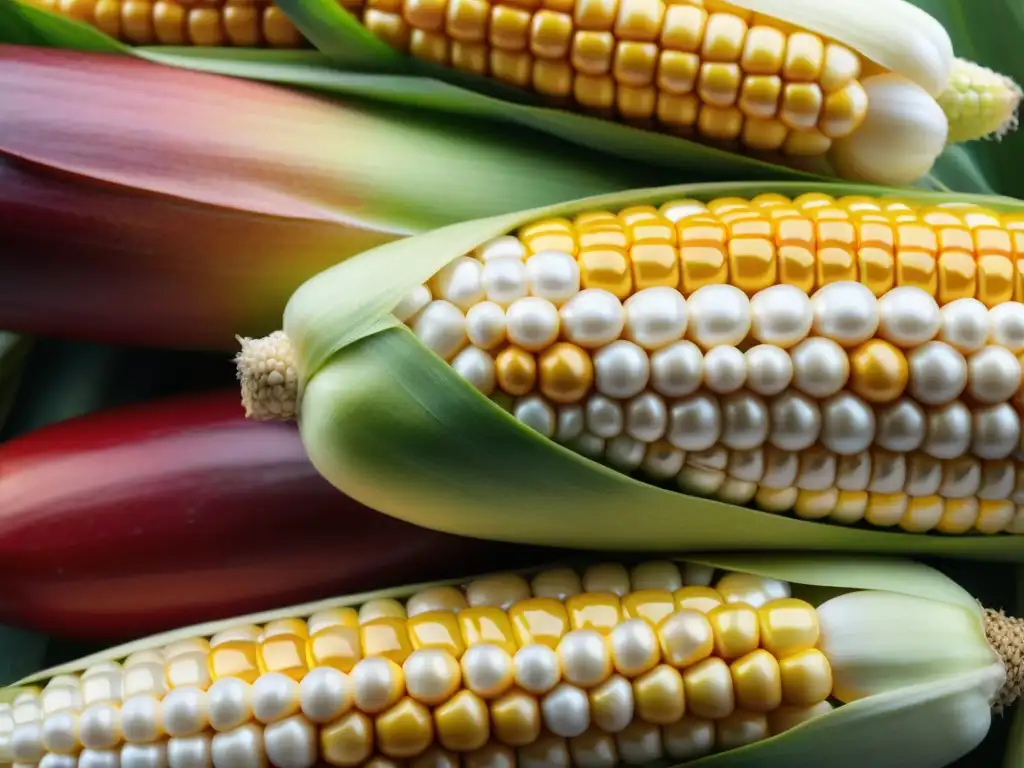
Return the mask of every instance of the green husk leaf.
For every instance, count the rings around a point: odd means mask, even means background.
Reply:
[[[876,189],[846,185],[722,183],[642,190],[576,201],[543,209],[461,224],[369,251],[312,278],[294,294],[285,313],[285,331],[297,348],[305,390],[300,425],[309,456],[320,472],[339,489],[371,507],[419,525],[481,538],[592,549],[733,550],[818,550],[947,554],[961,557],[1024,560],[1024,542],[1012,536],[949,536],[895,533],[800,520],[698,498],[644,484],[580,456],[525,427],[469,385],[388,314],[401,298],[448,262],[487,240],[536,218],[687,197],[747,196],[767,190],[792,195],[816,190],[837,195],[878,193]],[[1024,203],[1002,198],[917,194],[912,198],[934,202],[957,200],[978,202],[1000,210],[1023,210]]]
[[[130,47],[118,42],[92,26],[78,22],[18,0],[5,0],[0,5],[0,43],[34,45],[63,48],[100,53],[122,54],[131,52]]]
[[[959,584],[933,568],[918,562],[888,557],[795,554],[782,557],[775,555],[729,555],[686,557],[686,561],[711,566],[718,569],[747,573],[807,585],[845,589],[888,591],[956,605],[966,609],[981,619],[981,609],[976,598]]]

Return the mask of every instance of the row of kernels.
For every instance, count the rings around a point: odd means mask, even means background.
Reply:
[[[773,449],[732,452],[719,448],[708,451],[690,453],[685,458],[685,465],[676,478],[679,486],[691,492],[709,494],[719,491],[726,478],[750,486],[780,491],[806,491],[869,492],[877,494],[904,494],[911,498],[938,496],[947,499],[976,499],[980,501],[1024,503],[1021,491],[1021,464],[1015,461],[978,461],[969,457],[939,461],[920,453],[907,455],[878,450],[845,457],[835,455],[817,446],[798,453]]]
[[[624,407],[642,421],[666,422],[667,407],[661,398],[687,397],[703,389],[715,395],[729,395],[744,389],[763,397],[791,394],[801,400],[831,398],[846,388],[865,402],[879,406],[878,420],[887,424],[914,421],[923,442],[925,417],[921,406],[944,406],[964,395],[981,406],[998,406],[1014,398],[1021,383],[1021,359],[1002,346],[989,345],[967,355],[945,342],[929,341],[907,353],[878,338],[846,352],[832,340],[814,336],[789,351],[774,345],[756,345],[745,350],[725,344],[704,352],[691,341],[677,341],[650,353],[634,342],[620,338],[592,353],[577,345],[560,341],[535,356],[520,346],[507,346],[494,355],[475,347],[466,348],[452,359],[452,368],[487,397],[497,390],[519,398],[535,391],[554,406],[578,403],[589,393],[630,403]],[[648,443],[661,437],[664,427],[654,437],[634,436]],[[820,415],[813,419],[820,426]]]
[[[767,400],[746,389],[720,397],[706,391],[684,398],[666,400],[650,391],[624,402],[596,393],[579,403],[559,406],[536,393],[506,402],[497,394],[492,399],[525,425],[586,455],[600,454],[612,444],[632,470],[647,460],[654,444],[652,461],[673,464],[671,448],[684,452],[702,452],[718,446],[733,451],[748,451],[762,447],[797,453],[818,443],[834,457],[856,456],[872,448],[902,454],[918,451],[936,460],[950,460],[972,455],[980,459],[996,461],[1011,457],[1020,449],[1021,423],[1015,407],[1006,402],[971,410],[960,400],[926,409],[907,399],[877,409],[846,390],[819,402],[799,392],[789,391]]]
[[[673,222],[660,215],[626,224],[619,219],[586,221],[580,226],[566,220],[550,220],[521,229],[517,248],[484,244],[476,254],[534,254],[551,249],[580,258],[583,287],[600,287],[625,296],[631,292],[656,285],[673,285],[688,294],[705,285],[731,282],[751,294],[780,281],[808,292],[833,282],[860,281],[877,297],[895,286],[918,287],[939,299],[943,303],[976,296],[990,308],[1014,298],[1022,301],[1024,285],[1016,263],[1024,242],[1024,232],[1011,232],[1021,244],[996,246],[994,233],[1012,234],[1003,229],[943,230],[936,234],[927,225],[833,220],[813,221],[814,208],[807,212],[792,210],[793,217],[768,218],[775,209],[769,208],[764,211],[722,213],[723,222],[713,215],[690,215]],[[963,242],[953,239],[954,231],[963,233]],[[515,241],[509,235],[491,243]],[[933,233],[935,247],[924,233]]]
[[[934,298],[919,288],[905,286],[893,288],[877,299],[864,284],[848,281],[829,284],[809,297],[794,286],[782,284],[768,287],[750,297],[731,284],[704,285],[686,298],[674,287],[658,286],[645,289],[623,300],[603,288],[580,288],[578,264],[568,254],[550,251],[532,256],[525,265],[516,258],[499,258],[484,263],[465,257],[455,260],[435,278],[434,285],[444,298],[434,301],[430,290],[422,285],[395,309],[399,318],[410,324],[424,343],[448,361],[468,343],[488,351],[509,342],[533,353],[546,349],[560,338],[586,348],[602,347],[623,336],[651,351],[687,337],[705,349],[737,345],[749,339],[789,349],[813,333],[849,348],[877,338],[908,350],[938,338],[963,352],[975,352],[989,342],[1011,354],[1024,351],[1024,303],[1006,302],[990,310],[975,299],[959,299],[940,308]],[[528,281],[531,264],[560,264],[551,273],[538,269]]]
[[[793,512],[795,516],[808,520],[828,520],[845,525],[853,525],[863,521],[878,527],[892,528],[897,526],[908,533],[922,533],[933,531],[948,534],[976,533],[990,535],[999,533],[1024,534],[1024,508],[1008,500],[980,500],[976,498],[946,498],[939,496],[911,497],[904,493],[885,494],[831,489],[823,491],[805,491],[794,488],[778,490],[759,487],[754,493],[737,500],[741,502],[752,501],[761,509],[770,512]]]
[[[107,768],[118,765],[128,768],[193,768],[204,765],[253,768],[271,763],[288,768],[309,768],[322,762],[334,766],[364,765],[368,768],[398,768],[408,756],[410,768],[514,768],[550,768],[617,764],[619,757],[632,765],[662,758],[693,759],[718,751],[733,749],[778,733],[832,710],[827,701],[809,706],[783,706],[768,714],[737,709],[716,721],[689,716],[661,725],[636,719],[612,734],[594,726],[568,739],[536,729],[533,740],[516,748],[493,740],[479,745],[482,722],[453,723],[453,727],[438,734],[442,740],[475,747],[461,752],[440,747],[428,747],[415,753],[413,748],[432,743],[435,737],[429,718],[431,713],[400,705],[392,712],[373,721],[356,713],[328,726],[320,732],[300,715],[265,728],[249,723],[229,733],[205,734],[113,750],[85,750],[77,756],[50,753],[43,757],[39,768]],[[511,722],[512,727],[521,734],[528,723]],[[496,715],[493,730],[500,731],[503,718]],[[476,726],[477,733],[465,733],[467,725]],[[373,756],[374,744],[382,751]]]
[[[627,249],[636,244],[687,245],[712,245],[724,248],[731,239],[764,238],[776,246],[801,246],[813,251],[830,246],[852,251],[870,246],[891,253],[911,250],[937,256],[944,251],[964,251],[977,258],[988,256],[1018,257],[1024,253],[1024,223],[1018,215],[999,216],[969,209],[926,209],[919,214],[898,203],[883,211],[879,204],[868,202],[824,202],[816,207],[807,195],[796,204],[750,204],[735,198],[710,203],[710,209],[697,201],[671,201],[658,210],[650,206],[635,206],[617,214],[598,212],[580,215],[575,220],[549,219],[523,226],[515,233],[524,255],[546,250],[560,250],[576,256],[587,245]],[[476,251],[478,257],[490,251],[488,243]]]
[[[230,0],[219,7],[190,7],[185,3],[168,0],[47,0],[36,0],[40,5],[70,18],[88,23],[114,38],[138,45],[262,46],[297,47],[305,44],[304,38],[279,7],[265,2],[235,1]]]
[[[780,451],[774,448],[733,451],[717,446],[711,450],[689,453],[680,459],[687,467],[706,472],[693,474],[705,483],[711,480],[710,472],[739,481],[754,483],[771,490],[823,491],[831,489],[855,492],[868,491],[881,494],[903,493],[912,498],[938,496],[949,499],[976,498],[982,501],[1012,500],[1013,504],[1024,504],[1024,465],[1014,460],[983,461],[967,456],[949,460],[937,460],[923,453],[902,454],[878,450],[847,456],[837,456],[819,447],[799,452]]]

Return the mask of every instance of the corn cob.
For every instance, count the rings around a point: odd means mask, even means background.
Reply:
[[[950,39],[936,21],[902,2],[832,4],[823,12],[818,3],[696,0],[368,0],[362,9],[349,9],[372,35],[415,58],[534,92],[556,104],[777,159],[829,158],[840,176],[893,184],[909,183],[928,171],[949,137],[963,142],[1011,129],[1021,91],[1012,81],[968,62],[953,59]],[[888,16],[899,33],[892,38],[870,18],[871,32],[862,31],[865,17]],[[911,34],[921,39],[912,46],[905,41]]]
[[[801,519],[916,533],[987,534],[1024,532],[1024,468],[1020,463],[1021,358],[1024,348],[1024,217],[967,204],[808,193],[789,197],[773,194],[582,210],[546,218],[524,216],[498,237],[476,239],[477,247],[442,257],[418,274],[433,275],[392,305],[395,317],[466,383],[545,438],[647,483],[770,512],[792,511]],[[292,298],[288,313],[295,332],[245,344],[239,362],[247,411],[255,417],[295,417],[294,402],[322,361],[303,363],[292,341],[311,351],[337,331],[300,297],[305,288]],[[301,422],[316,465],[336,484],[368,500],[364,466],[330,444],[333,417],[303,407]],[[265,379],[277,359],[299,371],[296,386],[276,391]],[[370,506],[405,517],[410,508],[374,497]],[[440,236],[428,250],[444,251]]]
[[[792,745],[813,734],[813,722],[835,731],[850,705],[863,719],[874,698],[890,700],[882,717],[891,725],[905,715],[892,699],[912,683],[945,683],[971,671],[939,762],[926,746],[914,765],[943,765],[971,749],[988,728],[989,706],[1003,708],[1017,696],[1004,660],[1021,650],[1016,620],[977,608],[966,593],[932,570],[904,563],[897,572],[909,582],[889,585],[907,594],[851,590],[839,571],[830,582],[841,594],[821,602],[807,586],[749,572],[716,570],[713,561],[680,565],[670,561],[595,564],[580,570],[559,567],[526,575],[498,574],[466,582],[390,592],[387,597],[309,605],[266,616],[221,623],[142,642],[39,676],[8,705],[0,705],[0,761],[43,768],[104,766],[194,768],[353,766],[514,766],[531,767],[679,764],[750,745]],[[945,630],[941,661],[921,634],[901,651],[916,663],[887,683],[878,669],[894,663],[897,628],[872,624],[897,606],[922,628]],[[898,735],[880,765],[896,765],[935,734],[893,727],[886,731]],[[813,747],[809,737],[803,764],[848,765],[831,741]],[[760,560],[754,571],[786,572],[786,560]],[[881,563],[881,575],[892,574],[893,563]],[[814,584],[814,572],[796,571]]]
[[[271,0],[28,0],[34,5],[69,18],[89,24],[117,40],[136,45],[270,47],[291,49],[308,47],[308,42],[279,7]]]
[[[0,577],[7,586],[0,593],[0,620],[79,639],[104,640],[140,635],[218,617],[380,584],[382,579],[452,575],[451,563],[469,560],[484,568],[492,558],[528,557],[521,548],[481,547],[480,542],[427,532],[374,513],[335,492],[310,466],[296,432],[286,426],[245,423],[233,393],[219,392],[106,411],[41,429],[0,445]],[[235,553],[224,555],[227,541]]]

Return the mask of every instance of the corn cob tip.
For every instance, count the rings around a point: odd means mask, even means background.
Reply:
[[[986,608],[983,615],[986,637],[990,645],[999,655],[1003,662],[1006,673],[1006,680],[999,692],[993,705],[993,711],[998,715],[1024,695],[1024,618],[1008,616],[1001,610]]]
[[[949,143],[959,143],[983,139],[999,139],[1018,128],[1018,111],[1022,95],[1021,87],[1009,77],[973,62],[957,58],[953,63],[947,89],[936,99],[949,120]]]
[[[267,337],[259,339],[236,337],[241,346],[241,351],[234,357],[242,392],[242,401],[247,418],[264,421],[279,420],[284,421],[297,419],[298,409],[298,372],[295,351],[290,341],[283,331],[276,331]]]

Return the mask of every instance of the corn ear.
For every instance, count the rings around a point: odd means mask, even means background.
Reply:
[[[723,599],[743,611],[770,604],[771,597],[758,590],[781,587],[814,607],[821,625],[817,646],[833,669],[835,685],[826,711],[778,734],[684,764],[720,768],[812,764],[857,768],[866,764],[895,768],[911,764],[925,768],[942,768],[966,754],[984,739],[1007,676],[1003,661],[986,639],[983,613],[972,596],[940,572],[914,562],[876,558],[793,556],[748,557],[712,554],[689,561],[660,561],[649,565],[666,579],[662,589],[676,589],[698,573],[702,583],[722,589],[724,581],[713,582],[714,574],[741,575],[755,585],[750,596]],[[99,676],[120,670],[118,663],[137,653],[138,664],[152,664],[153,652],[173,645],[185,651],[209,647],[205,640],[219,632],[299,620],[339,608],[404,601],[438,587],[465,587],[467,596],[475,585],[498,584],[498,579],[486,576],[383,590],[194,626],[123,645],[28,677],[0,693],[0,702],[13,700],[22,692],[40,688],[61,675],[58,687],[94,666]],[[525,590],[521,596],[500,604],[497,592],[474,605],[495,606],[476,610],[511,610],[518,601],[538,594],[538,578],[546,573],[564,578],[568,570],[560,565],[545,571],[526,571],[498,577]],[[588,583],[589,568],[615,568],[627,578],[624,595],[638,588],[635,579],[641,566],[590,562],[565,563]],[[579,576],[574,576],[577,585],[548,603],[564,602],[580,594]],[[653,602],[662,598],[656,588],[646,593]],[[658,633],[666,623],[646,619]],[[887,675],[902,661],[907,665],[895,676]],[[935,635],[914,631],[922,625],[936,631]],[[658,765],[681,765],[669,758]],[[815,589],[826,590],[814,598]]]
[[[677,199],[748,198],[760,193],[853,195],[880,194],[878,189],[847,185],[749,184],[695,185],[624,193],[455,226],[371,251],[325,272],[303,285],[292,298],[285,313],[283,332],[260,344],[285,343],[295,356],[296,385],[289,394],[260,382],[275,366],[253,346],[240,357],[244,393],[263,392],[269,399],[300,400],[299,426],[312,463],[333,485],[373,508],[424,526],[483,538],[587,548],[671,549],[808,549],[924,553],[1015,560],[1024,558],[1024,545],[1014,536],[928,536],[794,519],[734,504],[698,498],[633,479],[537,435],[463,380],[390,313],[413,288],[429,280],[445,264],[530,221]],[[982,205],[996,211],[1022,211],[1024,203],[1003,198],[901,193],[900,200],[934,204]],[[256,377],[257,360],[269,362]]]
[[[540,116],[532,123],[582,143],[601,146],[603,133],[608,151],[642,152],[629,139],[607,123],[621,122],[670,139],[683,150],[685,139],[763,158],[772,163],[824,175],[896,185],[910,184],[928,174],[952,133],[963,141],[978,138],[977,124],[957,108],[945,113],[942,106],[955,107],[955,99],[936,100],[949,86],[955,54],[948,33],[934,17],[905,0],[844,0],[824,4],[813,1],[747,0],[723,3],[688,3],[692,16],[676,15],[671,3],[638,4],[628,12],[629,24],[614,21],[617,5],[590,8],[573,2],[537,13],[531,26],[531,10],[484,4],[477,15],[467,14],[443,25],[444,6],[368,6],[327,10],[316,0],[282,0],[282,6],[319,49],[331,56],[357,45],[380,55],[374,57],[509,102],[508,120],[516,121],[522,99],[558,108],[560,113]],[[752,63],[782,58],[778,48],[766,43],[762,34],[798,34],[857,62],[852,90],[857,93],[840,129],[834,119],[839,84],[830,79],[805,103],[831,99],[832,108],[793,109],[788,97],[776,98],[774,88],[801,88],[781,68]],[[721,48],[704,38],[705,8],[722,22]],[[1004,84],[1000,97],[1019,103],[1018,91]],[[573,120],[585,114],[606,122],[602,128]],[[674,68],[680,56],[697,61]],[[764,97],[770,105],[765,108],[753,102]],[[489,31],[483,26],[494,11]]]

